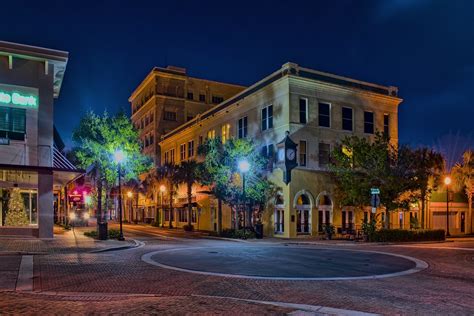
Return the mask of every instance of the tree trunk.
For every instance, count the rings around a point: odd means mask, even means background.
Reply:
[[[188,224],[189,228],[191,228],[192,222],[192,187],[192,183],[187,183],[187,187],[188,203]]]
[[[222,232],[222,200],[220,199],[218,199],[217,220],[217,230],[219,234]]]
[[[102,222],[102,182],[100,178],[101,177],[97,177],[99,178],[97,184],[97,206],[96,215],[97,225]]]
[[[469,203],[468,207],[468,211],[470,218],[470,234],[474,233],[473,232],[473,218],[472,209],[473,195],[471,192],[468,196],[468,203]]]
[[[388,208],[386,208],[386,226],[385,224],[386,228],[385,226],[386,229],[390,229],[390,212]]]
[[[425,227],[425,221],[426,203],[426,192],[424,191],[422,191],[421,196],[421,228],[424,229]]]
[[[170,210],[169,219],[169,228],[173,228],[172,221],[173,208],[172,197],[172,189],[170,186],[169,193],[169,206]]]

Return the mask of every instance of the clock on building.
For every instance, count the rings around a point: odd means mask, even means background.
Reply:
[[[296,148],[297,150],[297,144],[289,137],[289,133],[287,130],[286,135],[284,140],[277,144],[278,148],[279,168],[283,169],[283,180],[287,185],[291,180],[291,170],[297,166],[296,156],[297,156]]]

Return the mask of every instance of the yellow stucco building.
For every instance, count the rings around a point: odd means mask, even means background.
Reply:
[[[280,196],[273,197],[262,217],[265,236],[294,237],[300,235],[317,235],[321,233],[323,224],[332,223],[340,234],[361,228],[362,221],[370,216],[370,208],[364,211],[356,211],[350,207],[339,208],[334,196],[334,186],[327,171],[329,155],[335,144],[346,136],[352,135],[372,137],[377,130],[388,134],[393,142],[398,143],[398,107],[402,100],[398,96],[398,88],[391,86],[383,86],[308,69],[293,63],[286,63],[278,70],[209,110],[197,115],[193,119],[164,135],[160,143],[161,151],[161,161],[179,164],[182,160],[197,159],[197,147],[208,137],[245,137],[253,139],[264,151],[274,159],[275,167],[269,177],[281,190]],[[194,220],[196,228],[213,231],[217,229],[217,202],[205,188],[195,187],[193,191]],[[283,181],[283,171],[276,166],[282,157],[276,145],[284,139],[288,130],[290,138],[298,145],[297,155],[298,165],[292,172],[292,180],[287,186]],[[175,226],[180,227],[186,224],[186,187],[180,187],[175,198],[176,213],[172,219]],[[231,228],[235,220],[229,207],[223,206],[223,228]],[[393,213],[391,222],[396,223],[397,214]],[[168,213],[165,218],[165,226],[171,217]]]

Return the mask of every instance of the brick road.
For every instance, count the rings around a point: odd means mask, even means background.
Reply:
[[[75,253],[53,253],[34,256],[36,281],[33,288],[38,292],[59,293],[48,299],[52,304],[40,303],[45,305],[44,313],[49,313],[58,309],[61,313],[95,311],[102,313],[116,312],[131,313],[150,313],[165,310],[179,314],[188,312],[201,313],[209,312],[222,313],[285,313],[291,310],[263,305],[223,299],[205,299],[194,297],[198,295],[327,306],[337,308],[392,315],[397,314],[421,315],[440,314],[470,315],[474,310],[474,250],[474,241],[400,246],[392,245],[349,245],[319,244],[310,246],[316,250],[322,247],[377,250],[411,256],[426,261],[430,267],[418,273],[405,276],[373,280],[331,281],[289,281],[241,279],[201,275],[179,272],[150,265],[140,260],[143,254],[156,250],[198,246],[203,247],[225,246],[238,247],[240,243],[201,239],[166,239],[169,233],[160,238],[143,230],[137,238],[146,242],[146,247],[102,253],[79,252]],[[13,300],[30,307],[39,302],[32,295],[13,293],[0,293],[0,306],[13,313],[21,311],[16,303],[7,303]],[[64,293],[78,293],[86,298],[90,295],[113,295],[129,293],[160,296],[156,297],[124,297],[115,302],[104,299],[107,303],[84,302],[72,299]],[[247,243],[257,247],[267,247],[267,243]]]

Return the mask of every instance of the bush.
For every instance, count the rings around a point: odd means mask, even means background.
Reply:
[[[160,227],[160,223],[155,221],[154,220],[151,224],[151,226],[156,227]]]
[[[97,231],[93,230],[95,231],[90,231],[84,232],[84,235],[91,238],[97,238],[98,236],[98,235]]]
[[[120,235],[120,231],[116,229],[109,229],[108,234],[108,238],[111,239],[118,239]]]
[[[237,239],[252,239],[256,238],[256,235],[254,231],[249,229],[241,229],[237,230],[233,229],[224,229],[221,234],[221,237]]]
[[[435,230],[412,230],[390,229],[382,229],[375,232],[371,241],[382,242],[405,242],[428,241],[441,241],[445,240],[445,231],[441,229]]]
[[[187,224],[183,226],[183,228],[184,230],[190,232],[188,231],[193,231],[194,229],[193,225],[187,225]]]

